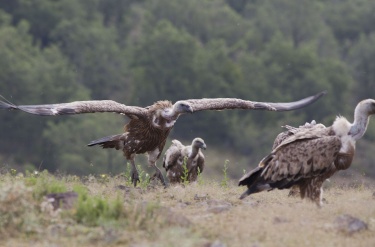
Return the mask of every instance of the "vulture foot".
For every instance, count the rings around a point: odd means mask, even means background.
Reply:
[[[139,175],[137,170],[132,170],[131,175],[131,181],[133,184],[135,188],[137,184],[139,181],[140,183]]]
[[[160,180],[162,184],[166,187],[166,184],[163,176],[160,170],[158,169],[157,169],[154,175],[153,175],[151,179],[156,178]]]

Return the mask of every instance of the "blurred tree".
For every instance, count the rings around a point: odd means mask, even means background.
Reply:
[[[374,97],[375,87],[375,48],[374,44],[375,40],[375,32],[368,36],[362,35],[358,42],[350,49],[348,60],[351,66],[354,77],[356,81],[355,87],[354,102],[367,98]]]
[[[325,1],[322,10],[324,17],[324,19],[331,28],[337,40],[342,44],[344,48],[349,48],[353,42],[359,38],[362,33],[368,34],[375,31],[375,18],[374,14],[375,10],[375,2],[370,0],[343,0],[339,1],[333,0]]]
[[[61,171],[78,174],[107,173],[119,173],[125,171],[126,162],[121,152],[110,149],[103,150],[99,147],[88,147],[87,144],[91,141],[106,136],[121,133],[123,132],[124,119],[122,116],[109,113],[88,114],[77,116],[66,116],[63,121],[55,122],[49,121],[47,127],[43,132],[43,137],[50,141],[54,154],[54,161],[59,164],[57,168]]]
[[[13,0],[15,1],[0,0],[0,7],[12,15],[13,23],[16,24],[23,20],[27,20],[30,25],[30,31],[35,41],[40,42],[42,46],[48,46],[50,43],[50,36],[55,27],[64,19],[70,19],[79,17],[83,18],[85,11],[82,1],[70,0],[59,1],[49,0]],[[92,3],[94,0],[90,0]]]
[[[0,71],[0,91],[6,97],[18,104],[29,104],[62,102],[74,99],[87,99],[87,91],[77,83],[74,71],[69,65],[67,60],[55,46],[42,50],[38,47],[33,45],[32,38],[28,33],[28,24],[25,20],[21,22],[15,27],[10,26],[10,17],[0,10],[0,65],[2,69]],[[38,164],[47,158],[49,150],[48,141],[42,138],[42,133],[47,124],[47,119],[23,113],[16,113],[12,114],[2,111],[1,116],[0,129],[4,130],[1,136],[0,145],[3,154],[14,157],[15,161],[20,164],[25,163],[31,163]]]
[[[157,0],[155,1],[147,1],[145,7],[151,13],[149,18],[150,24],[149,28],[153,28],[154,24],[161,20],[165,19],[171,22],[176,28],[185,30],[191,35],[197,38],[201,42],[205,43],[210,41],[212,39],[224,39],[228,45],[231,45],[241,38],[248,28],[248,23],[245,21],[222,0],[191,0],[187,1],[181,0],[170,1],[166,0]]]
[[[375,86],[375,49],[374,45],[375,39],[375,32],[368,36],[362,35],[357,43],[350,49],[348,59],[348,63],[351,65],[352,73],[355,79],[355,84],[353,92],[352,90],[351,102],[352,102],[351,106],[354,110],[355,105],[360,101],[364,99],[370,98],[374,98]],[[371,121],[368,130],[364,138],[374,141],[375,139],[375,123]]]
[[[122,102],[132,94],[131,88],[127,79],[126,57],[121,56],[122,51],[116,43],[117,39],[116,29],[111,27],[104,27],[100,18],[89,22],[79,19],[69,20],[64,20],[56,27],[52,34],[53,40],[58,44],[61,49],[68,57],[72,63],[79,77],[79,81],[84,85],[91,90],[91,97],[95,99],[116,99]]]
[[[192,94],[190,86],[194,80],[195,74],[193,70],[195,54],[198,47],[196,42],[187,32],[178,30],[168,21],[164,20],[156,24],[154,30],[150,33],[146,34],[142,40],[134,49],[131,60],[132,60],[131,66],[134,82],[136,86],[137,98],[137,104],[144,104],[151,105],[154,101],[163,99],[176,100],[185,98]]]

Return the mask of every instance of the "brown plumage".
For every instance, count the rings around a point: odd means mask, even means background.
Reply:
[[[309,128],[324,128],[326,127],[322,124],[316,124],[316,123],[315,119],[310,123],[306,123],[303,125],[298,127],[298,128],[287,125],[283,126],[283,127],[287,129],[287,130],[279,134],[274,141],[274,143],[271,151],[273,150],[287,138],[297,133],[297,132],[304,131]],[[300,196],[300,192],[299,187],[298,185],[293,185],[295,186],[292,186],[288,195],[288,196],[292,196],[295,197]]]
[[[187,181],[192,182],[196,181],[199,173],[203,172],[205,162],[205,158],[201,150],[202,149],[206,149],[207,147],[203,139],[199,138],[195,138],[189,146],[184,146],[181,142],[177,140],[173,140],[171,145],[165,153],[163,160],[163,166],[166,170],[168,179],[169,179],[170,183],[179,183],[183,182],[184,170],[184,165],[186,165],[187,173]]]
[[[239,181],[239,185],[246,185],[249,189],[241,195],[241,199],[248,195],[266,190],[291,188],[293,186],[298,186],[302,198],[306,197],[320,205],[322,204],[322,185],[325,180],[330,177],[337,171],[349,168],[353,159],[355,151],[355,144],[365,133],[368,123],[370,115],[375,114],[375,100],[369,99],[360,102],[355,109],[354,122],[350,124],[344,117],[337,117],[332,126],[326,127],[320,124],[302,127],[295,129],[291,128],[288,131],[281,134],[276,138],[274,148],[271,153],[261,160],[258,167],[243,176]]]
[[[33,114],[45,116],[81,114],[85,113],[108,112],[112,112],[125,115],[130,118],[129,123],[125,125],[124,133],[106,137],[90,142],[89,146],[99,145],[105,148],[115,148],[123,151],[125,158],[130,161],[132,168],[131,175],[135,187],[139,180],[138,173],[135,164],[135,154],[147,153],[149,164],[154,167],[156,172],[154,176],[158,177],[164,183],[163,177],[156,163],[164,147],[167,137],[175,122],[181,114],[207,110],[244,109],[254,110],[287,111],[297,109],[308,105],[319,99],[325,92],[320,93],[300,100],[295,102],[281,103],[277,103],[257,102],[231,98],[197,99],[192,99],[181,101],[177,101],[174,105],[169,101],[159,101],[148,107],[129,106],[109,100],[94,101],[77,101],[69,103],[65,103],[44,105],[20,105],[18,106],[6,101],[0,101],[0,109],[17,110],[21,110]]]

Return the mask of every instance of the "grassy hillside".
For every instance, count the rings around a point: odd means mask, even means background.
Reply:
[[[224,174],[214,182],[201,177],[197,183],[164,188],[156,183],[147,183],[145,172],[139,188],[132,188],[125,175],[113,177],[107,175],[82,177],[57,175],[53,176],[45,172],[23,175],[11,170],[0,176],[0,246],[165,246],[260,246],[375,246],[375,190],[373,184],[352,178],[333,180],[327,183],[324,196],[326,204],[321,208],[300,199],[287,196],[288,191],[275,191],[253,195],[241,201],[237,198],[246,188],[236,186],[235,181],[227,180]],[[63,192],[72,190],[78,192],[78,198],[73,207],[65,210],[53,210],[51,205],[44,196],[49,193]],[[346,214],[358,218],[367,224],[367,228],[358,232],[348,233],[336,223],[337,217]]]

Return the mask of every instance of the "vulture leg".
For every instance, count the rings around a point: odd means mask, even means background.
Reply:
[[[299,188],[300,190],[302,200],[305,196],[306,197],[313,202],[317,204],[318,207],[321,207],[323,204],[322,199],[323,194],[323,190],[322,185],[324,181],[319,180],[321,179],[315,178],[316,179],[312,179],[305,183],[304,184],[300,184]]]
[[[166,184],[163,176],[160,170],[156,165],[156,161],[160,153],[159,149],[155,149],[154,151],[148,152],[148,159],[149,165],[155,169],[155,174],[151,177],[155,178],[153,177],[160,179],[160,180],[165,187],[166,185]]]
[[[133,184],[135,188],[136,186],[138,181],[139,183],[140,181],[138,171],[135,164],[135,159],[133,156],[131,160],[130,159],[131,167],[131,181]]]
[[[298,186],[293,186],[290,190],[288,196],[291,197],[296,197],[300,194],[300,190]]]

